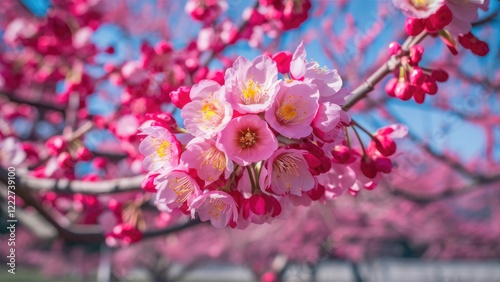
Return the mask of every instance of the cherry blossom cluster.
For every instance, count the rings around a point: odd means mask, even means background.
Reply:
[[[403,11],[407,18],[405,24],[405,30],[409,35],[416,36],[424,31],[434,34],[439,34],[449,49],[454,55],[458,54],[457,47],[457,40],[465,48],[471,50],[475,55],[484,56],[490,51],[487,43],[478,39],[470,32],[473,23],[478,17],[478,9],[488,10],[489,0],[393,0],[394,5]]]
[[[419,64],[422,58],[424,51],[424,47],[420,45],[415,45],[410,48],[409,52],[405,53],[397,42],[394,42],[389,45],[389,54],[392,55],[401,57],[401,65],[395,70],[394,75],[387,83],[385,89],[389,96],[398,98],[405,101],[410,99],[413,97],[416,102],[420,104],[424,102],[426,94],[433,95],[437,93],[438,89],[437,82],[443,82],[449,79],[447,72],[441,69],[434,70],[421,67]]]
[[[381,173],[391,172],[392,162],[386,157],[394,154],[396,148],[393,139],[405,134],[404,129],[390,127],[380,130],[372,137],[374,143],[361,153],[351,148],[351,144],[346,141],[346,127],[351,125],[350,117],[340,108],[346,97],[340,90],[342,81],[336,70],[321,68],[317,62],[308,62],[302,43],[293,54],[282,52],[270,57],[262,55],[251,61],[239,56],[232,66],[226,70],[223,84],[213,80],[202,80],[188,91],[184,89],[178,92],[185,133],[178,135],[158,119],[151,120],[141,127],[141,134],[145,136],[138,149],[145,155],[144,166],[149,172],[142,185],[146,191],[156,192],[156,206],[163,211],[180,210],[193,216],[197,214],[203,222],[210,220],[215,227],[245,228],[251,223],[262,224],[284,214],[290,205],[308,205],[311,201],[334,199],[348,190],[355,194],[362,188],[374,189]]]

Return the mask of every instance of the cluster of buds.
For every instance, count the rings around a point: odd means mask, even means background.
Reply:
[[[416,102],[420,104],[424,102],[426,93],[432,95],[436,94],[438,90],[437,82],[443,82],[448,79],[448,75],[445,71],[440,69],[436,70],[427,69],[419,66],[422,56],[424,52],[424,48],[420,45],[416,45],[411,47],[408,53],[405,53],[397,42],[394,42],[389,45],[389,55],[401,56],[401,64],[398,69],[395,70],[394,75],[395,77],[390,79],[386,85],[385,89],[389,96],[398,98],[405,101],[410,99],[413,97]]]
[[[454,55],[458,54],[457,47],[457,40],[465,48],[470,50],[475,54],[479,56],[484,56],[490,51],[487,43],[476,38],[470,31],[472,21],[477,19],[477,12],[478,8],[487,9],[487,2],[482,0],[474,1],[442,1],[444,0],[419,1],[393,0],[394,4],[404,12],[408,16],[405,23],[405,29],[408,35],[416,36],[425,31],[432,34],[439,34],[441,38],[448,48]]]
[[[232,67],[226,70],[223,84],[213,80],[202,80],[187,91],[183,89],[177,91],[178,99],[185,128],[184,133],[176,132],[155,118],[143,124],[140,129],[145,136],[138,149],[145,155],[144,168],[150,172],[142,184],[144,190],[156,193],[156,205],[160,210],[168,212],[178,210],[212,223],[216,227],[246,228],[250,223],[263,224],[285,214],[290,205],[308,205],[312,201],[333,199],[350,189],[359,192],[355,171],[348,167],[358,160],[362,160],[355,169],[372,180],[381,172],[390,171],[378,149],[370,151],[370,156],[363,150],[363,158],[341,156],[338,150],[346,139],[346,127],[350,125],[350,118],[341,108],[346,96],[340,92],[342,81],[336,71],[318,67],[318,62],[307,62],[305,49],[301,43],[293,55],[283,52],[272,57],[260,56],[251,61],[241,57],[237,58]],[[379,137],[384,141],[379,141],[375,147],[386,147],[385,153],[392,148],[388,138]],[[280,72],[285,79],[277,78]],[[375,173],[370,172],[375,166]]]

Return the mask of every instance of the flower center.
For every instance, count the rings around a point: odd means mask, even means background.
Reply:
[[[243,148],[247,148],[251,147],[257,142],[257,138],[256,133],[249,128],[248,128],[245,130],[240,131],[240,135],[239,142],[242,147]]]
[[[185,202],[189,196],[193,189],[193,186],[190,180],[185,177],[176,177],[175,179],[171,180],[169,184],[169,188],[173,190],[176,194],[178,196],[176,200],[176,202],[181,203]]]
[[[254,82],[253,79],[249,79],[245,88],[242,92],[245,103],[254,103],[256,99],[256,97],[261,90],[259,85]]]
[[[209,204],[210,208],[208,212],[209,215],[215,219],[218,220],[220,215],[225,209],[226,205],[225,204],[222,200],[218,199],[210,199]]]
[[[160,143],[160,144],[156,151],[157,154],[159,158],[163,158],[168,155],[171,145],[168,141],[164,140]]]
[[[220,151],[214,148],[211,148],[206,151],[203,152],[201,158],[205,159],[204,160],[200,165],[200,170],[205,164],[209,165],[213,165],[212,166],[220,171],[224,170],[226,166],[226,159],[224,154]]]
[[[411,0],[412,5],[416,8],[418,9],[422,8],[426,8],[429,5],[430,1],[431,0]]]
[[[278,110],[277,115],[281,122],[285,123],[289,122],[294,119],[297,115],[297,107],[294,106],[294,105],[288,103],[281,105],[281,106]]]

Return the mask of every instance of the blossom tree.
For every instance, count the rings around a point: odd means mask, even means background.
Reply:
[[[14,182],[17,210],[23,228],[19,235],[27,242],[50,238],[51,260],[45,260],[45,252],[21,245],[25,264],[44,265],[48,274],[64,274],[58,264],[85,262],[80,269],[85,275],[110,263],[117,277],[125,275],[131,265],[147,267],[156,280],[172,279],[168,265],[181,262],[186,272],[208,259],[244,264],[265,281],[279,279],[290,263],[306,263],[313,268],[324,258],[341,258],[356,262],[386,253],[388,244],[399,247],[392,255],[438,258],[492,258],[500,255],[495,243],[500,231],[494,226],[499,188],[498,113],[498,47],[486,42],[498,42],[498,30],[491,27],[498,14],[498,4],[483,0],[396,0],[371,4],[376,12],[373,23],[366,21],[357,1],[257,1],[247,4],[222,1],[171,1],[52,1],[41,12],[26,1],[8,0],[1,13],[0,26],[3,37],[0,58],[0,172],[3,198]],[[465,157],[457,146],[472,142],[485,145],[467,150],[472,157]],[[442,125],[430,126],[415,110],[437,119]],[[15,179],[8,179],[8,168],[16,171]],[[479,132],[475,141],[467,130]],[[463,143],[448,140],[451,133]]]

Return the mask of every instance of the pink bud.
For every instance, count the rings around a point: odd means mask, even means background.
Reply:
[[[57,158],[57,163],[59,167],[64,169],[68,169],[73,167],[73,160],[71,159],[71,155],[67,152],[63,152],[59,154]]]
[[[410,62],[415,65],[416,65],[421,61],[423,53],[424,53],[424,47],[420,45],[415,45],[410,48]]]
[[[273,55],[272,59],[276,62],[278,69],[279,72],[285,74],[283,73],[288,73],[290,70],[290,65],[292,58],[292,53],[285,51],[281,51],[283,52],[279,52],[274,55]]]
[[[395,92],[396,86],[398,82],[398,78],[391,78],[387,83],[385,87],[385,90],[390,97],[395,97]]]
[[[471,49],[471,51],[475,54],[479,56],[484,56],[488,54],[489,52],[489,47],[487,43],[482,41],[478,41]]]
[[[426,76],[423,72],[421,68],[419,68],[415,67],[410,73],[410,83],[413,85],[421,85],[424,81]]]
[[[266,212],[266,204],[265,200],[259,195],[255,194],[251,196],[248,201],[250,209],[254,214],[259,215],[264,215]]]
[[[92,158],[92,154],[90,150],[85,147],[80,147],[76,150],[75,154],[75,158],[80,161],[88,161]]]
[[[168,42],[161,40],[163,41],[158,42],[155,47],[154,49],[156,54],[161,55],[169,53],[173,50],[172,45]]]
[[[427,76],[425,81],[421,86],[424,91],[432,95],[437,93],[438,88],[434,78],[429,76]]]
[[[433,70],[431,74],[431,75],[436,81],[440,82],[444,82],[448,80],[449,76],[447,72],[441,69],[437,70]]]
[[[187,103],[191,102],[191,99],[189,95],[190,93],[191,88],[187,86],[182,86],[177,89],[177,90],[170,92],[169,96],[170,96],[171,101],[174,105],[180,109],[182,109]]]
[[[413,97],[416,103],[421,104],[424,102],[425,98],[425,92],[422,88],[421,86],[412,86],[412,88],[411,90],[413,94]]]
[[[107,164],[107,160],[104,158],[100,157],[96,157],[93,161],[92,163],[94,167],[98,168],[99,169],[103,169]]]
[[[442,29],[452,21],[453,17],[453,15],[449,8],[445,5],[443,5],[436,13],[430,16],[427,20],[431,25],[433,28],[433,30],[440,30]]]
[[[407,18],[405,22],[405,30],[407,34],[411,36],[415,36],[421,33],[425,28],[425,23],[423,19],[413,18]]]
[[[395,95],[396,97],[405,101],[410,99],[412,96],[412,94],[410,90],[410,85],[408,82],[404,81],[398,81],[397,86],[396,84]]]
[[[381,154],[385,156],[389,156],[393,155],[396,151],[396,144],[393,140],[393,139],[386,135],[376,135],[374,141],[377,149]]]
[[[333,159],[337,162],[341,164],[343,164],[347,163],[350,159],[352,154],[351,155],[351,151],[347,146],[341,145],[336,145],[332,151]]]
[[[325,193],[325,188],[323,185],[317,184],[315,188],[308,191],[305,193],[312,199],[310,200],[316,201],[321,199]]]
[[[158,173],[154,173],[152,174],[148,174],[143,180],[141,183],[141,188],[147,192],[155,193],[157,190],[156,186],[154,183],[154,181],[159,174]]]
[[[57,156],[67,148],[67,142],[62,136],[58,135],[52,137],[48,139],[45,145],[49,154],[53,156]]]
[[[401,49],[401,47],[399,43],[397,42],[391,42],[389,45],[389,47],[388,52],[390,56],[395,55],[399,53]]]
[[[389,158],[383,157],[377,157],[379,156],[375,157],[373,161],[376,169],[379,172],[386,173],[390,173],[392,170],[392,166],[393,168],[392,162]]]
[[[375,164],[371,159],[363,157],[361,161],[360,169],[365,176],[369,178],[375,178],[377,174],[377,170]]]

